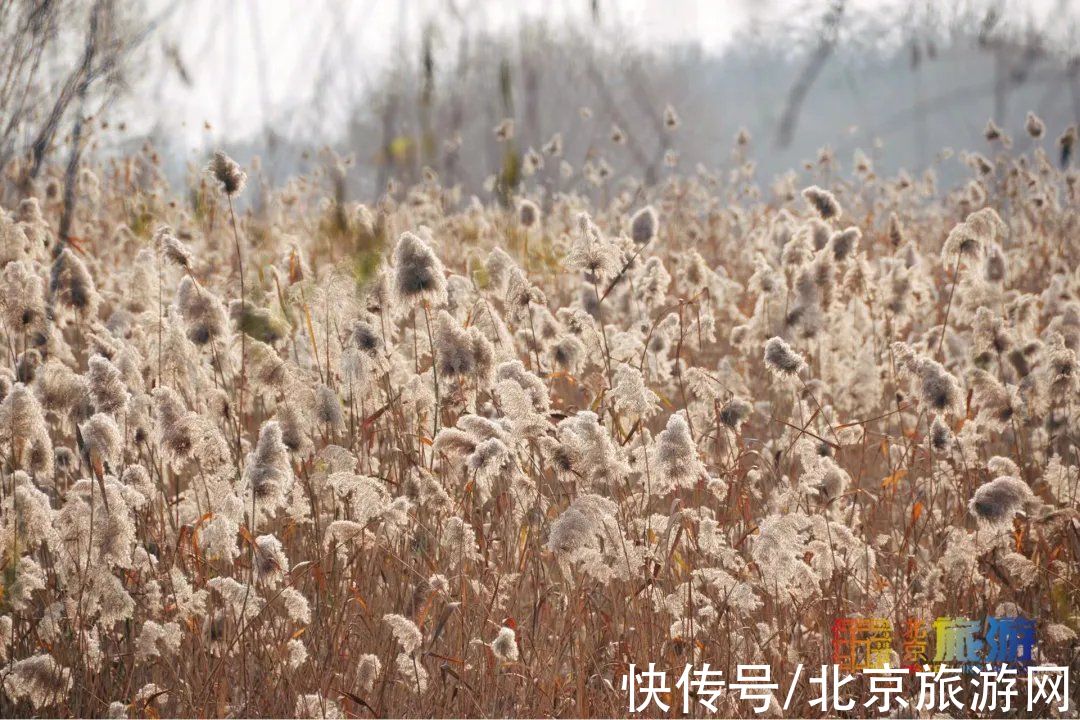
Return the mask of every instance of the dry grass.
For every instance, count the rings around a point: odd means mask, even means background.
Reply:
[[[337,203],[332,171],[275,190],[238,182],[235,169],[216,161],[217,176],[261,209],[238,212],[215,178],[199,170],[182,196],[164,184],[150,152],[80,172],[74,238],[56,239],[62,200],[53,179],[0,218],[4,363],[0,412],[3,594],[0,598],[0,715],[618,716],[626,713],[620,681],[628,664],[713,664],[731,677],[736,663],[767,662],[779,677],[826,660],[832,619],[857,614],[893,619],[1019,612],[1036,620],[1045,658],[1077,669],[1078,482],[1080,287],[1076,174],[1059,172],[1041,151],[1012,155],[997,141],[971,162],[971,183],[947,193],[927,177],[877,177],[864,156],[849,173],[827,154],[801,177],[758,189],[738,147],[730,176],[672,176],[657,187],[591,176],[605,187],[533,199],[524,214],[467,201],[434,180],[368,207]],[[750,714],[728,695],[722,714]],[[659,218],[634,213],[650,202]]]

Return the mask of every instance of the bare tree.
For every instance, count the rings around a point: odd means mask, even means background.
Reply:
[[[845,0],[835,0],[823,18],[819,43],[798,76],[788,95],[787,101],[778,126],[777,143],[782,147],[790,146],[802,105],[811,87],[835,48],[839,34],[839,30],[845,7]]]
[[[5,120],[0,127],[0,165],[6,166],[13,158],[25,155],[27,162],[21,172],[23,189],[40,174],[55,146],[61,128],[73,112],[81,116],[72,119],[72,135],[77,146],[82,133],[82,117],[93,103],[103,107],[125,90],[124,65],[180,3],[174,2],[153,18],[144,21],[139,5],[105,0],[81,4],[72,0],[39,0],[35,2],[0,0],[0,114]],[[78,151],[68,161],[79,162]],[[72,54],[72,48],[83,48],[79,54]]]

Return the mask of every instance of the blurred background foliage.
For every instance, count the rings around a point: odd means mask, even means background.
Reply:
[[[521,187],[603,193],[581,168],[655,183],[671,171],[725,170],[743,159],[732,154],[733,138],[745,128],[761,180],[810,160],[827,146],[846,164],[857,147],[872,156],[880,172],[936,166],[945,175],[960,167],[940,160],[942,146],[973,147],[990,117],[1022,143],[1025,112],[1035,110],[1054,134],[1080,119],[1080,60],[1076,40],[1078,12],[1072,0],[970,0],[905,2],[840,0],[741,2],[566,0],[542,8],[492,0],[375,0],[368,2],[261,3],[196,0],[36,0],[0,0],[0,67],[7,68],[0,92],[0,159],[7,171],[33,179],[45,157],[77,150],[120,154],[152,141],[168,176],[181,182],[213,147],[225,146],[247,166],[258,155],[260,175],[271,187],[329,160],[349,159],[340,190],[344,199],[371,200],[392,180],[407,185],[421,180],[426,167],[466,193],[507,201]],[[570,176],[551,158],[531,175],[521,162],[526,152],[542,146],[560,132]],[[676,133],[666,131],[662,111],[670,103],[682,121]],[[506,117],[514,120],[513,137],[500,142],[494,130]],[[106,107],[113,122],[76,123],[103,115]]]

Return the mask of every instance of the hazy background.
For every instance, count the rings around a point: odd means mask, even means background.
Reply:
[[[664,152],[677,152],[680,171],[730,166],[732,139],[741,127],[749,131],[761,180],[812,158],[827,145],[848,165],[855,147],[873,155],[879,171],[926,168],[943,147],[986,149],[981,130],[992,116],[1022,145],[1024,115],[1032,109],[1048,122],[1047,149],[1068,125],[1080,121],[1080,61],[1077,49],[1078,7],[1070,0],[985,0],[897,2],[886,0],[557,0],[547,3],[498,0],[398,0],[336,1],[102,0],[17,2],[0,0],[1,54],[15,55],[17,40],[33,33],[41,46],[4,85],[0,100],[0,159],[33,156],[33,148],[64,162],[77,135],[80,152],[117,153],[153,141],[171,178],[179,181],[215,147],[224,147],[245,163],[258,154],[265,178],[275,183],[327,161],[324,145],[352,160],[345,185],[349,196],[369,200],[392,178],[412,183],[427,166],[470,193],[483,194],[484,180],[561,131],[574,177],[557,186],[575,188],[585,161],[654,182],[669,172]],[[532,177],[513,176],[514,183],[554,186],[559,164],[549,158],[545,170]],[[492,129],[506,116],[517,121],[513,144],[498,144]],[[664,131],[661,114],[668,103],[676,109],[682,124],[675,133]],[[610,142],[613,123],[626,133],[623,145]],[[938,167],[947,176],[958,159]],[[94,118],[74,133],[78,118]],[[33,97],[16,102],[21,87]]]

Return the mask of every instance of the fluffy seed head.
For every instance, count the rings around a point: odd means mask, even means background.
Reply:
[[[931,426],[930,437],[932,446],[935,450],[940,452],[947,449],[952,438],[952,434],[950,429],[942,420],[940,416],[935,416],[934,420]]]
[[[658,225],[658,220],[656,212],[650,204],[638,210],[632,217],[630,223],[632,240],[639,245],[644,245],[653,240],[656,234]]]
[[[540,211],[537,205],[529,200],[523,199],[519,202],[518,209],[518,215],[519,223],[524,227],[529,228],[535,225],[538,221],[540,217]]]
[[[234,160],[219,149],[214,155],[208,166],[208,170],[221,186],[222,190],[229,196],[234,196],[243,190],[247,180],[247,175]]]
[[[334,430],[339,430],[345,427],[344,417],[339,396],[329,387],[321,383],[316,386],[314,409],[314,417],[317,422]]]
[[[97,413],[79,427],[88,453],[93,457],[97,457],[110,464],[116,464],[123,441],[122,433],[111,415]]]
[[[263,535],[255,538],[254,549],[254,560],[255,574],[257,582],[275,584],[284,573],[288,572],[289,564],[283,551],[281,542],[274,535]]]
[[[510,663],[515,662],[518,658],[518,650],[516,640],[516,635],[513,629],[504,625],[500,629],[498,634],[491,644],[491,649],[497,660],[503,663]]]
[[[802,194],[803,196],[823,220],[829,220],[835,218],[839,218],[842,212],[841,207],[835,196],[830,192],[818,186],[814,185],[803,189]]]
[[[569,266],[577,268],[595,277],[613,278],[620,270],[618,247],[603,235],[586,213],[580,213],[578,220],[579,231],[566,261]]]
[[[63,667],[49,654],[41,653],[15,662],[4,668],[3,687],[6,695],[14,701],[25,700],[35,709],[44,707],[58,701],[67,695],[72,685],[72,675],[70,669]]]
[[[1009,523],[1016,514],[1023,509],[1024,503],[1034,498],[1031,490],[1025,482],[1014,476],[1002,476],[980,486],[974,494],[969,504],[970,511],[979,519],[991,525],[1001,525]]]
[[[53,263],[50,285],[50,291],[58,302],[75,310],[82,315],[91,317],[95,313],[99,300],[94,282],[85,264],[66,246]]]
[[[376,679],[381,672],[381,663],[377,655],[371,654],[364,654],[359,658],[357,669],[357,684],[363,692],[371,692]]]
[[[861,237],[861,232],[858,228],[853,226],[832,235],[829,242],[834,258],[838,263],[846,260],[856,253]]]
[[[377,356],[382,347],[382,339],[374,325],[364,320],[358,320],[354,323],[351,338],[352,346],[362,353],[373,359]]]
[[[166,260],[182,268],[190,268],[193,257],[190,248],[176,237],[171,227],[162,226],[155,232],[154,239],[158,253]]]
[[[725,426],[737,431],[750,415],[752,411],[752,405],[748,402],[739,398],[733,398],[722,405],[719,415],[721,421]]]
[[[197,346],[202,346],[220,337],[224,334],[227,325],[225,309],[218,297],[202,287],[190,276],[185,276],[178,286],[175,303],[188,327],[187,337]]]
[[[692,437],[686,420],[682,414],[674,414],[669,417],[667,425],[657,438],[657,459],[660,475],[671,488],[692,488],[704,473],[704,469],[698,457],[697,449]]]
[[[423,642],[423,637],[420,630],[413,621],[399,614],[387,614],[382,617],[384,621],[389,627],[394,637],[401,646],[404,652],[410,655],[420,648]]]
[[[782,338],[775,336],[767,341],[765,345],[764,360],[767,367],[778,377],[793,377],[799,374],[806,366],[804,359],[790,347],[788,343]]]
[[[9,331],[20,334],[37,326],[45,319],[45,312],[41,279],[23,261],[17,260],[8,263],[4,268],[0,284],[0,312]]]
[[[443,304],[446,298],[446,282],[442,263],[428,244],[414,233],[404,232],[400,237],[395,250],[394,287],[397,298],[403,306],[411,307],[426,300],[435,304]]]
[[[258,502],[272,509],[278,505],[282,499],[292,475],[287,449],[283,443],[281,425],[276,421],[267,421],[261,428],[255,450],[248,456],[244,475],[250,489]]]
[[[1045,129],[1045,123],[1037,116],[1033,112],[1029,111],[1026,116],[1025,121],[1025,130],[1033,139],[1039,139],[1044,135]]]
[[[113,413],[119,413],[123,411],[127,404],[129,396],[123,377],[118,368],[110,361],[102,355],[95,355],[90,358],[86,377],[91,400],[98,412]]]

